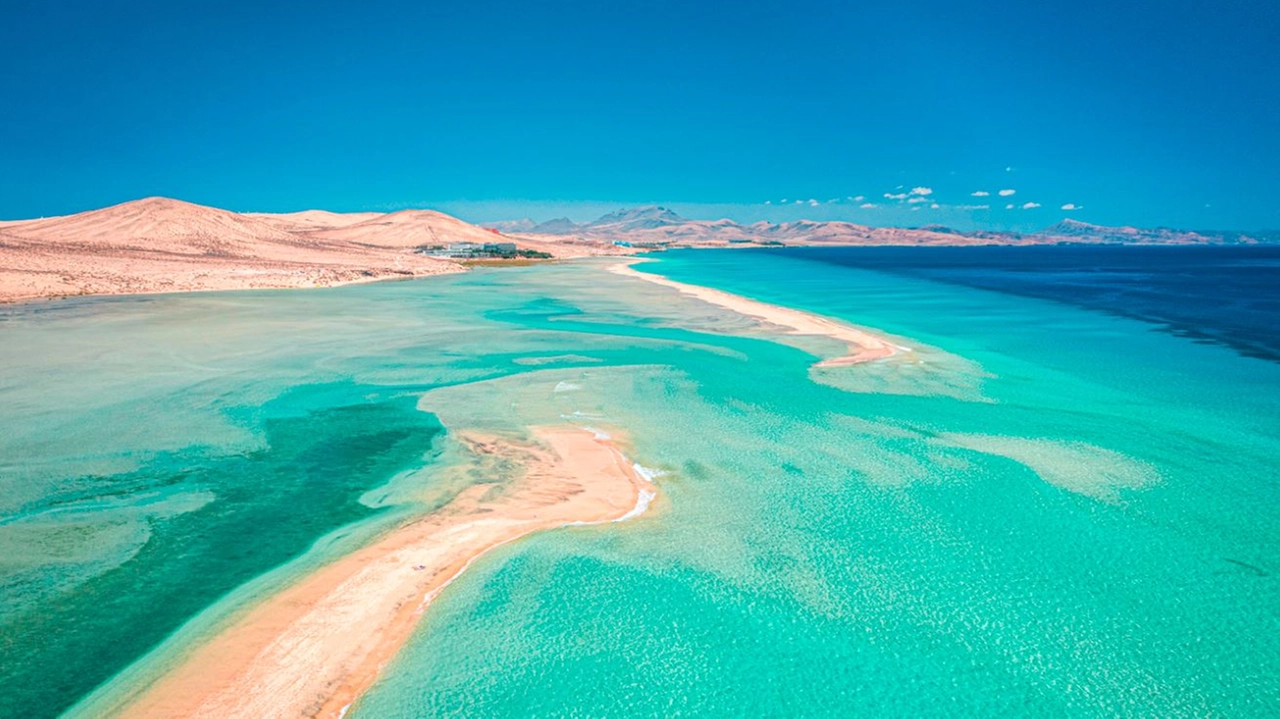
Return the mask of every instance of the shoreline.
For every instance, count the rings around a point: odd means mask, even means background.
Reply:
[[[853,365],[888,358],[911,350],[872,333],[849,324],[804,311],[771,304],[713,288],[683,283],[658,275],[638,271],[632,265],[646,260],[633,259],[609,266],[607,270],[615,274],[641,279],[659,285],[672,288],[685,295],[785,329],[785,334],[824,336],[845,343],[849,351],[846,355],[824,359],[813,367],[832,367]]]
[[[458,264],[455,269],[419,274],[391,273],[373,276],[362,275],[348,279],[334,279],[321,284],[290,284],[282,282],[277,284],[257,285],[202,286],[198,287],[126,289],[119,291],[86,292],[63,294],[41,294],[18,296],[0,296],[0,309],[65,301],[136,297],[161,297],[173,295],[260,291],[319,290],[366,284],[416,280],[460,274],[470,271],[469,267]]]
[[[471,448],[476,462],[464,467],[483,470],[512,462],[521,468],[511,480],[469,486],[442,508],[403,525],[370,544],[327,565],[253,607],[226,628],[193,648],[178,665],[138,692],[123,698],[110,713],[124,717],[343,716],[412,635],[426,607],[470,566],[492,550],[542,530],[625,521],[644,511],[658,492],[645,472],[628,460],[610,440],[578,427],[532,427],[529,442],[466,431],[454,435]]]

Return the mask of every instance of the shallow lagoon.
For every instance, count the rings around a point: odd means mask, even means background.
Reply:
[[[913,348],[909,359],[847,368],[810,368],[841,348],[827,339],[777,336],[743,318],[587,262],[318,291],[233,293],[71,301],[6,309],[0,322],[1,457],[0,614],[6,691],[0,714],[54,715],[113,677],[80,711],[84,715],[139,686],[256,598],[412,512],[427,511],[457,491],[449,429],[519,427],[561,421],[625,432],[633,459],[665,471],[654,512],[625,525],[557,530],[506,547],[480,561],[433,604],[415,638],[351,715],[807,714],[1271,715],[1280,706],[1275,467],[1280,466],[1280,366],[1162,332],[1157,326],[1056,302],[796,257],[747,252],[669,253],[644,269],[885,330]]]

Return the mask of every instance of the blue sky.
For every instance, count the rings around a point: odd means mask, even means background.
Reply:
[[[6,1],[0,35],[0,219],[74,212],[154,194],[239,210],[442,208],[472,220],[569,215],[580,220],[609,208],[642,203],[668,204],[689,215],[742,219],[848,219],[873,224],[1038,227],[1069,217],[1100,223],[1239,229],[1280,228],[1280,4],[1273,0],[1139,3],[916,0],[910,3],[808,2],[587,3],[393,2],[295,4]]]

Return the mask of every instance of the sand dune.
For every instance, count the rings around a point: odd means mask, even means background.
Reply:
[[[243,618],[194,652],[189,659],[122,710],[125,717],[335,717],[365,690],[414,629],[425,606],[476,558],[488,550],[536,531],[580,523],[599,523],[628,518],[644,507],[655,489],[611,443],[574,426],[534,428],[532,443],[476,433],[461,433],[457,436],[469,446],[481,472],[512,463],[522,468],[510,483],[473,486],[441,510],[393,531],[372,545],[340,559],[248,612]]]

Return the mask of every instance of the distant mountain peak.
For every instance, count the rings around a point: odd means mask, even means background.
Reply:
[[[1268,233],[1198,232],[1160,228],[1110,227],[1069,219],[1039,231],[1030,233],[995,230],[962,230],[939,224],[928,224],[921,227],[871,227],[846,221],[799,219],[776,223],[761,221],[746,225],[729,220],[689,220],[663,206],[650,205],[618,209],[588,223],[576,224],[565,217],[545,222],[529,230],[531,234],[574,235],[588,242],[608,242],[639,247],[719,246],[756,242],[764,244],[931,245],[1124,244],[1246,244],[1277,241],[1277,236]]]
[[[529,232],[541,234],[562,235],[573,234],[580,231],[583,228],[566,217],[562,217],[546,221],[538,224],[528,230]]]
[[[538,225],[533,220],[528,218],[522,218],[517,220],[496,221],[492,222],[481,223],[481,226],[488,228],[496,229],[502,232],[525,232],[530,231]]]
[[[1043,232],[1050,233],[1068,233],[1095,232],[1100,230],[1109,229],[1101,226],[1069,218],[1067,218],[1047,229]]]
[[[1153,238],[1157,236],[1167,237],[1186,233],[1152,230],[1141,230],[1137,228],[1124,226],[1120,227],[1111,227],[1092,224],[1068,218],[1037,234],[1046,235],[1068,237],[1108,238],[1149,237]]]
[[[673,211],[661,206],[651,205],[627,209],[621,209],[603,216],[587,225],[592,228],[600,228],[607,227],[625,230],[642,229],[651,229],[664,226],[682,224],[689,221]]]
[[[940,234],[959,235],[963,234],[953,229],[944,225],[934,223],[925,225],[918,228],[922,231],[931,232]]]

